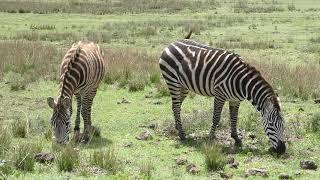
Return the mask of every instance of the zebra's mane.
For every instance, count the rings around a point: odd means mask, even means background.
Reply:
[[[64,58],[62,63],[67,63],[65,64],[66,68],[62,74],[60,75],[64,77],[59,81],[62,83],[60,91],[59,101],[60,101],[60,97],[63,95],[63,91],[66,83],[66,76],[70,71],[74,63],[75,62],[76,62],[80,53],[81,47],[81,40],[79,43],[75,45],[74,43],[72,46],[72,50],[68,52],[66,56]],[[69,56],[71,57],[68,57]]]
[[[280,107],[278,98],[276,93],[268,81],[266,81],[266,80],[262,75],[260,71],[256,69],[257,68],[244,61],[243,60],[239,55],[239,60],[240,60],[246,65],[247,69],[252,71],[259,76],[259,79],[260,77],[263,82],[264,80],[264,82],[267,86],[270,91],[271,95],[270,98],[272,99],[270,99],[272,103],[273,103],[276,108],[280,110]]]

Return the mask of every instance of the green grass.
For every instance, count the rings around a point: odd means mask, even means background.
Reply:
[[[189,162],[196,164],[200,169],[200,173],[194,176],[210,179],[211,173],[207,172],[205,155],[203,153],[203,140],[193,140],[186,144],[182,144],[173,136],[162,136],[165,125],[172,122],[171,102],[170,97],[154,98],[145,98],[146,94],[157,90],[153,87],[146,87],[145,91],[130,92],[126,89],[116,89],[108,85],[103,85],[98,92],[93,108],[93,125],[101,127],[101,137],[93,138],[90,144],[77,147],[80,153],[79,160],[81,165],[90,166],[90,156],[96,151],[107,152],[110,146],[116,147],[113,152],[117,154],[117,159],[123,164],[123,168],[115,173],[106,173],[101,176],[108,177],[126,177],[141,176],[142,163],[152,162],[152,177],[168,178],[174,175],[182,178],[193,177],[192,175],[185,172],[185,167],[177,166],[174,160],[177,156],[182,155],[186,156]],[[309,101],[298,100],[294,103],[283,97],[282,103],[289,141],[288,148],[289,160],[267,154],[267,149],[270,145],[262,129],[259,117],[250,115],[255,109],[248,103],[242,103],[240,107],[239,127],[255,134],[258,140],[257,150],[252,149],[253,143],[250,139],[246,139],[243,143],[245,147],[243,151],[232,154],[240,164],[239,169],[231,169],[226,166],[224,171],[233,173],[235,177],[242,177],[248,168],[266,168],[269,172],[271,178],[277,178],[280,173],[286,172],[293,175],[297,171],[302,171],[302,177],[309,178],[318,177],[318,171],[304,171],[299,168],[299,160],[306,159],[320,160],[317,152],[320,148],[318,144],[318,137],[315,133],[305,130],[309,121],[318,110],[318,106]],[[9,89],[8,85],[1,84],[1,95],[10,94],[10,99],[4,99],[4,103],[17,102],[27,98],[19,107],[8,106],[0,110],[4,118],[12,116],[7,109],[23,109],[30,106],[30,118],[43,118],[50,122],[51,110],[47,108],[45,100],[47,96],[56,92],[57,85],[46,81],[41,81],[32,85],[25,91],[16,92]],[[187,98],[183,106],[182,115],[186,121],[189,117],[197,117],[195,110],[207,109],[209,113],[213,99],[199,96],[192,98]],[[20,177],[50,177],[55,174],[58,178],[66,173],[60,172],[56,165],[49,166],[44,169],[36,165],[33,172]],[[155,122],[160,123],[159,129],[150,130],[154,137],[153,141],[139,141],[134,138],[145,129],[139,126]],[[37,142],[42,141],[44,151],[51,151],[51,141],[44,141],[44,135],[40,134],[24,139],[14,139],[12,145],[32,141]],[[199,127],[188,130],[188,134],[201,135],[209,132],[210,126],[199,125],[194,121],[192,126]],[[255,122],[258,129],[247,129],[245,123],[248,117]],[[224,113],[221,121],[224,125],[221,130],[229,127],[228,114]],[[225,154],[229,154],[229,145],[218,142]],[[76,165],[69,175],[73,177],[77,176],[78,168]],[[130,104],[117,104],[123,97],[130,101]],[[247,157],[253,157],[253,162],[245,163]],[[88,171],[86,176],[94,176],[94,172]],[[164,104],[158,105],[153,103],[159,100]],[[123,145],[132,142],[130,148]],[[209,115],[206,122],[212,121]],[[57,151],[53,151],[59,153],[63,148]],[[145,170],[147,175],[150,170]],[[304,111],[298,111],[302,107]],[[202,124],[203,120],[197,122]],[[188,124],[187,120],[184,125]],[[53,164],[58,164],[58,161]]]
[[[224,172],[233,174],[233,179],[241,179],[249,168],[264,168],[268,170],[270,178],[275,179],[282,173],[287,173],[294,178],[315,179],[320,176],[319,171],[308,171],[298,168],[301,159],[311,159],[320,164],[319,127],[319,106],[313,103],[312,99],[320,97],[319,76],[319,56],[319,2],[315,0],[269,1],[248,0],[244,1],[220,1],[217,5],[214,0],[209,4],[191,0],[183,1],[149,1],[145,4],[125,1],[109,6],[100,6],[114,1],[71,1],[66,4],[60,0],[51,0],[44,2],[15,1],[0,4],[1,18],[0,35],[0,99],[0,120],[0,148],[4,149],[0,154],[0,159],[9,160],[13,163],[1,167],[0,171],[11,179],[35,179],[92,178],[97,177],[113,179],[143,178],[148,179],[170,179],[174,176],[178,179],[207,179],[220,178],[220,173],[209,170],[221,167],[219,158],[225,155],[234,157],[239,164],[238,170],[225,165]],[[212,98],[202,97],[191,93],[183,104],[182,113],[183,124],[190,139],[182,145],[175,134],[165,134],[174,130],[171,102],[167,88],[159,72],[158,61],[163,48],[170,43],[185,36],[192,27],[195,31],[191,38],[215,47],[226,48],[242,56],[244,60],[256,66],[277,91],[280,96],[285,120],[288,155],[279,157],[267,153],[270,145],[262,127],[260,115],[249,102],[241,102],[238,127],[245,135],[243,150],[233,150],[232,145],[233,141],[229,134],[229,116],[227,106],[223,111],[221,122],[217,132],[217,144],[221,149],[211,146],[204,149],[206,135],[210,130],[212,114]],[[104,48],[107,62],[107,75],[95,99],[93,107],[93,125],[100,128],[100,136],[92,139],[88,145],[77,145],[75,149],[52,144],[50,119],[52,111],[47,107],[46,97],[58,95],[59,62],[71,44],[83,38],[97,42]],[[22,144],[40,144],[43,152],[53,152],[56,156],[56,161],[50,165],[42,165],[33,161],[25,152],[35,152],[27,148],[23,149]],[[187,173],[185,166],[178,166],[173,159],[183,155],[201,171],[195,175]],[[27,138],[15,137],[10,126],[19,120],[29,121],[14,126],[24,124],[28,131]],[[154,140],[146,141],[138,141],[135,137],[147,129],[143,125],[154,123],[160,125],[154,130],[150,130]],[[22,169],[14,164],[23,157],[29,157]],[[119,162],[122,168],[113,171],[108,169]],[[253,139],[247,137],[249,131],[257,137]],[[124,98],[131,103],[117,104]],[[300,176],[293,175],[298,172],[302,172]]]

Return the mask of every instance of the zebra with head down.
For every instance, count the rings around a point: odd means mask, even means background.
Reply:
[[[69,140],[69,135],[71,127],[70,118],[72,114],[72,98],[74,94],[77,100],[77,113],[74,130],[77,135],[80,130],[80,112],[84,121],[84,134],[83,132],[82,142],[87,143],[89,139],[89,131],[91,127],[91,111],[93,100],[96,94],[99,84],[103,78],[105,73],[105,65],[103,53],[99,46],[91,42],[84,42],[80,41],[72,46],[67,52],[64,57],[61,64],[61,70],[59,94],[56,100],[51,97],[47,97],[47,103],[53,110],[51,122],[57,144],[58,143],[66,144]]]
[[[185,141],[185,133],[182,127],[180,115],[181,107],[182,103],[187,95],[189,90],[201,95],[214,97],[214,105],[213,124],[209,136],[210,140],[215,138],[215,130],[220,120],[222,109],[226,101],[229,101],[229,105],[231,126],[231,136],[235,141],[235,145],[241,146],[242,142],[238,136],[237,129],[238,110],[241,101],[246,99],[252,102],[261,113],[263,120],[263,124],[265,132],[269,138],[274,150],[278,153],[284,153],[286,149],[284,138],[284,120],[281,111],[278,98],[272,87],[270,85],[255,68],[244,62],[240,56],[231,52],[221,49],[212,48],[189,39],[192,30],[185,39],[172,43],[164,49],[159,62],[161,72],[165,80],[170,92],[172,100],[172,109],[174,114],[176,130],[178,130],[180,139]]]

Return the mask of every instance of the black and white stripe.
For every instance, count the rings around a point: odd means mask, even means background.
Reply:
[[[67,143],[69,139],[70,127],[70,118],[72,114],[72,96],[75,95],[77,100],[77,114],[74,129],[75,133],[79,133],[80,127],[80,112],[84,121],[84,126],[83,141],[86,143],[89,139],[89,130],[91,126],[91,113],[92,103],[99,85],[105,74],[105,65],[103,53],[99,46],[91,42],[84,42],[80,41],[72,46],[67,52],[62,61],[61,66],[60,86],[58,99],[56,100],[50,96],[47,100],[49,105],[53,110],[53,114],[51,120],[52,126],[54,130],[56,141],[59,143]]]
[[[276,151],[280,153],[285,152],[285,146],[283,134],[284,129],[283,125],[284,121],[281,112],[277,96],[272,88],[256,69],[243,61],[240,56],[231,52],[221,49],[212,48],[191,40],[186,39],[174,42],[164,49],[159,62],[161,71],[169,89],[172,99],[172,107],[176,124],[176,128],[179,132],[179,136],[181,140],[185,140],[185,133],[182,127],[180,115],[181,105],[189,90],[201,95],[215,97],[214,102],[214,107],[213,124],[210,133],[210,138],[214,138],[216,126],[218,125],[220,119],[222,108],[226,101],[229,101],[230,116],[231,124],[231,135],[235,140],[235,144],[241,146],[241,141],[238,136],[237,131],[237,124],[238,112],[240,101],[247,99],[253,103],[262,114],[264,129]]]

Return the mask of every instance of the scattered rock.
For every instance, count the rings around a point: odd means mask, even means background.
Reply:
[[[195,166],[197,165],[190,163],[192,164],[187,165],[186,170],[188,172],[194,174],[198,173],[200,170]]]
[[[233,175],[234,174],[223,172],[224,171],[219,171],[219,173],[221,177],[222,178],[226,179],[230,179]]]
[[[90,166],[92,167],[89,167],[89,170],[92,174],[97,175],[102,175],[106,173],[105,170],[99,167],[94,166]]]
[[[156,105],[159,105],[164,104],[160,101],[157,101],[152,104]]]
[[[137,135],[136,139],[141,140],[149,140],[153,139],[153,138],[150,132],[149,131],[146,131],[142,132],[138,137]]]
[[[128,142],[128,143],[123,144],[123,147],[127,148],[132,147],[133,143],[132,142]]]
[[[1,160],[0,158],[0,167],[5,165],[8,161],[4,160]]]
[[[279,176],[279,179],[290,179],[291,178],[289,174],[285,173],[281,173]]]
[[[237,162],[232,162],[234,163],[230,164],[229,165],[230,168],[234,168],[237,169],[239,165],[239,163]]]
[[[234,157],[230,156],[228,156],[226,160],[227,164],[233,164],[235,161]]]
[[[320,98],[316,99],[313,101],[317,104],[320,103]]]
[[[50,153],[46,153],[42,152],[43,153],[39,153],[35,154],[35,155],[34,157],[37,162],[44,163],[52,163],[54,160],[55,159],[54,154]]]
[[[129,101],[124,98],[122,98],[122,100],[117,102],[117,104],[126,104],[131,103]]]
[[[179,165],[184,165],[188,162],[186,157],[178,157],[174,160],[176,160],[176,164]]]
[[[249,163],[253,161],[253,157],[250,156],[248,157],[244,160],[244,163]]]
[[[314,161],[310,160],[301,160],[300,163],[300,167],[303,169],[316,170],[317,168],[317,166]]]
[[[268,177],[268,171],[264,169],[263,169],[254,168],[250,169],[247,171],[245,176],[247,177],[252,176],[257,176]]]
[[[300,173],[302,172],[298,171],[293,174],[296,176],[300,176],[302,174]]]

